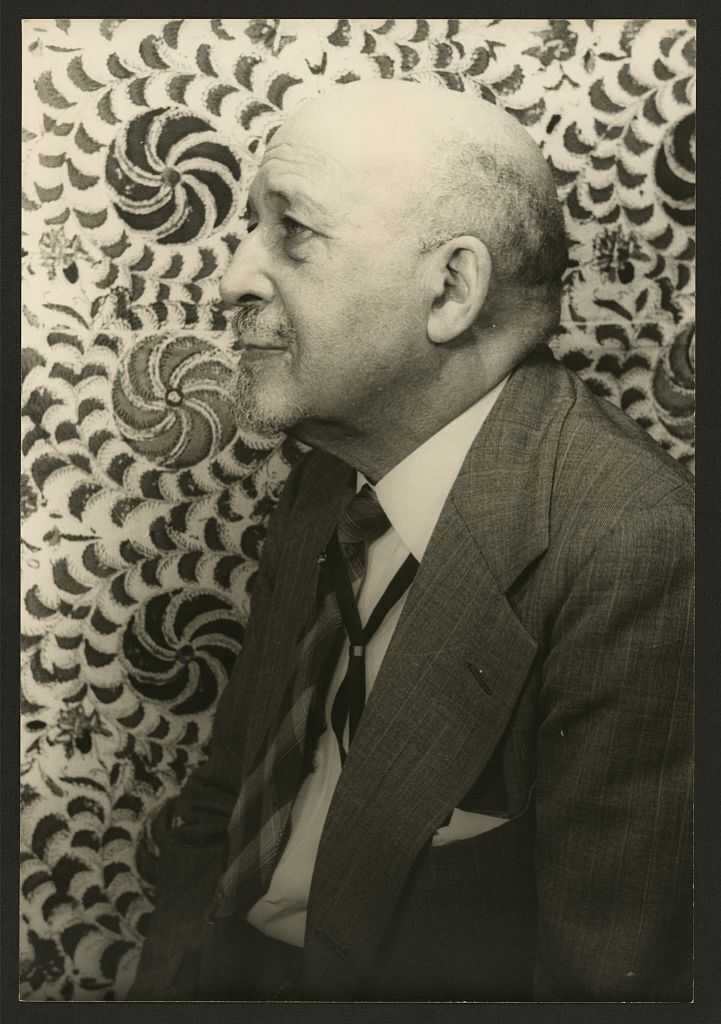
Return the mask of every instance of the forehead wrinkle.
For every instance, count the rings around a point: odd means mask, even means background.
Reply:
[[[289,205],[297,201],[307,206],[311,212],[325,221],[338,220],[343,211],[333,209],[327,199],[345,194],[341,164],[328,153],[307,145],[274,140],[267,149],[248,192],[249,201],[253,206],[255,198],[260,197],[274,199],[279,198]]]
[[[339,178],[343,171],[339,161],[327,150],[301,142],[280,141],[271,143],[265,153],[259,169],[259,175],[265,173],[265,177],[286,174],[306,176],[312,181],[319,173],[329,178]]]

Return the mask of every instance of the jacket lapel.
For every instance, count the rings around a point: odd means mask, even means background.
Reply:
[[[264,637],[257,660],[254,693],[248,714],[244,763],[246,767],[252,763],[269,729],[274,728],[282,699],[294,669],[297,640],[314,610],[319,570],[319,557],[327,545],[354,477],[354,471],[339,460],[325,456],[316,456],[306,471],[308,479],[301,490],[289,521],[276,571],[276,583]]]
[[[538,646],[512,611],[504,592],[548,546],[549,504],[560,428],[572,395],[542,355],[521,366],[511,378],[469,452],[439,520],[377,678],[334,795],[321,840],[310,896],[306,940],[307,975],[313,990],[340,997],[370,965],[409,872],[419,852],[484,769],[509,720],[531,668]]]

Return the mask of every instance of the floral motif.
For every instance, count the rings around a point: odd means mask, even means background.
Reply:
[[[25,519],[32,515],[38,508],[39,497],[37,491],[32,484],[30,477],[28,473],[22,473],[20,479],[20,504],[21,518]]]
[[[634,261],[648,259],[633,233],[626,233],[621,226],[612,228],[605,227],[595,236],[593,244],[595,261],[595,267],[602,276],[613,282],[617,280],[622,284],[629,284],[633,279],[635,274]]]
[[[68,282],[74,284],[78,279],[78,261],[93,262],[93,258],[87,252],[79,236],[75,235],[68,237],[62,227],[45,231],[41,234],[39,242],[39,261],[46,270],[50,280],[54,279],[60,270]]]
[[[64,708],[60,711],[53,727],[48,730],[46,739],[50,746],[58,745],[62,746],[66,757],[70,758],[77,752],[87,755],[91,749],[94,735],[108,737],[113,734],[104,726],[98,710],[94,709],[89,713],[81,706]]]

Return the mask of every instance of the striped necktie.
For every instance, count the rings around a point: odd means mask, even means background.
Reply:
[[[378,500],[376,493],[367,482],[356,494],[345,510],[338,524],[337,531],[338,539],[348,564],[349,572],[352,582],[360,580],[365,576],[368,546],[385,533],[391,525]]]
[[[247,912],[267,889],[289,834],[291,809],[302,780],[303,770],[306,764],[308,721],[312,703],[317,711],[322,702],[340,651],[345,632],[335,593],[327,580],[322,579],[319,587],[317,616],[299,643],[295,674],[285,690],[275,729],[270,730],[242,784],[228,827],[228,866],[220,881],[211,916],[220,917]],[[347,562],[351,582],[361,581],[365,573],[368,545],[383,534],[390,525],[372,488],[366,484],[349,502],[338,524],[337,535]]]

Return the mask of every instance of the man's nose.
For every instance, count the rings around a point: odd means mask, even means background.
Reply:
[[[264,264],[260,230],[256,229],[241,241],[224,273],[220,283],[220,296],[225,303],[232,304],[255,301],[268,302],[273,298],[273,287]]]

